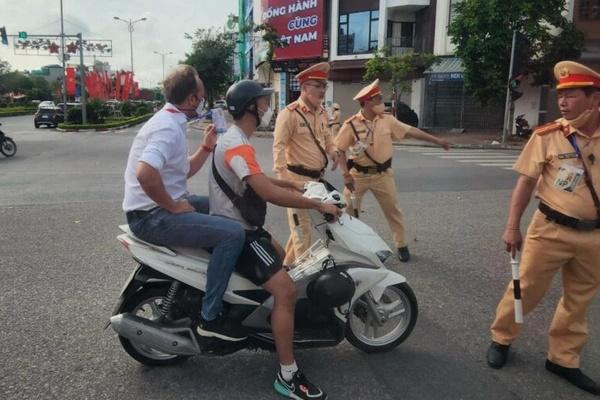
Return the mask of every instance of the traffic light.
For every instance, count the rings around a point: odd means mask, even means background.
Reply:
[[[519,75],[509,81],[509,85],[511,101],[513,102],[519,99],[523,94],[523,92],[517,91],[517,89],[520,85],[523,78],[523,75]]]
[[[0,27],[0,35],[2,44],[9,46],[8,45],[8,39],[6,31],[6,29],[3,25],[3,27]]]

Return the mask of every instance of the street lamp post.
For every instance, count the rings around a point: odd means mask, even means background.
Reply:
[[[163,53],[156,51],[154,51],[154,53],[160,55],[162,59],[162,79],[164,82],[165,72],[165,57],[168,55],[173,54],[173,52],[167,52]]]
[[[130,36],[130,50],[131,64],[131,68],[132,76],[134,71],[133,57],[133,53],[132,34],[134,30],[134,29],[133,25],[138,22],[145,21],[148,19],[145,17],[136,20],[132,20],[130,17],[128,20],[120,18],[116,16],[112,17],[116,20],[126,23],[128,25],[128,29]]]

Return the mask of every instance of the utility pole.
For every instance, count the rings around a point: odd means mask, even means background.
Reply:
[[[516,39],[517,31],[514,29],[513,33],[511,55],[509,71],[507,82],[507,89],[505,107],[504,124],[502,138],[502,144],[506,143],[508,136],[512,131],[512,122],[511,113],[512,106],[510,86],[510,82],[513,76],[514,61],[515,55]]]
[[[85,72],[83,50],[83,46],[82,33],[77,34],[79,41],[80,63],[80,79],[81,99],[82,121],[83,125],[87,123],[87,112],[86,107],[87,98],[85,82]]]
[[[173,52],[167,52],[163,53],[156,51],[154,51],[154,53],[160,55],[162,59],[162,79],[164,82],[165,74],[165,58],[168,54],[169,55],[173,54]]]
[[[133,54],[132,34],[134,30],[134,24],[138,22],[145,21],[148,19],[145,17],[135,20],[133,20],[130,18],[127,20],[121,18],[114,15],[113,19],[121,21],[127,24],[129,33],[130,35],[130,48],[131,68],[132,76],[134,75],[134,71]]]
[[[60,0],[61,29],[61,57],[63,73],[62,81],[63,83],[63,109],[64,121],[67,122],[67,91],[66,74],[65,51],[64,31],[63,8],[63,4],[62,0]]]

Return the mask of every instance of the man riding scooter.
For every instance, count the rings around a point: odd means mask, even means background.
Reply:
[[[244,243],[244,231],[238,223],[227,219],[208,215],[208,198],[188,194],[187,180],[198,172],[209,157],[216,142],[215,126],[210,125],[206,130],[203,143],[192,155],[188,155],[186,132],[188,120],[199,117],[204,105],[204,86],[195,69],[188,65],[180,65],[164,79],[164,90],[167,103],[139,131],[132,144],[125,173],[125,191],[123,206],[129,226],[135,236],[150,243],[165,246],[184,246],[194,248],[212,248],[212,256],[209,264],[206,294],[203,299],[198,332],[201,336],[216,337],[223,340],[240,341],[245,339],[244,334],[228,326],[227,319],[220,315],[223,295]]]
[[[274,384],[275,390],[281,395],[295,399],[326,399],[327,395],[304,376],[297,367],[293,351],[294,313],[296,294],[294,282],[281,266],[285,255],[281,247],[262,226],[266,215],[266,203],[301,209],[315,209],[324,214],[340,215],[341,211],[337,206],[304,197],[299,193],[304,189],[303,184],[270,178],[264,174],[257,160],[254,148],[248,140],[259,125],[269,123],[272,114],[268,103],[273,90],[264,88],[258,82],[243,80],[230,87],[226,96],[228,110],[235,122],[220,139],[215,149],[210,177],[210,193],[211,215],[218,215],[238,221],[246,228],[246,245],[239,259],[246,261],[237,267],[239,273],[257,285],[261,285],[274,296],[274,307],[271,316],[271,323],[276,348],[281,367]]]

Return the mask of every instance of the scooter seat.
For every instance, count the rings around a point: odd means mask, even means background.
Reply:
[[[147,242],[135,236],[127,224],[119,225],[119,229],[131,237],[132,239],[156,250],[169,255],[174,256],[177,254],[181,254],[190,257],[206,261],[210,258],[210,254],[207,250],[194,248],[184,247],[169,247],[157,245]]]

